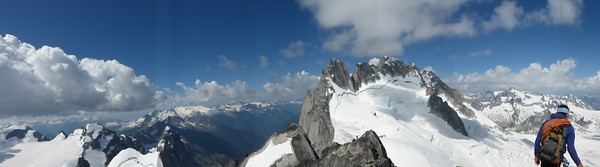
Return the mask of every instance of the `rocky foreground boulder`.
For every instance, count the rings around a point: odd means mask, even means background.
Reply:
[[[378,136],[375,132],[371,130],[366,132],[359,138],[351,142],[341,145],[337,143],[333,143],[323,149],[319,157],[310,143],[302,127],[296,124],[293,124],[288,127],[284,133],[274,135],[269,139],[274,143],[279,144],[291,138],[291,143],[292,153],[285,155],[274,163],[271,167],[283,167],[298,166],[302,167],[333,166],[342,166],[346,167],[359,166],[388,167],[395,166],[387,156],[385,149]],[[250,158],[264,150],[258,150],[260,151],[252,155],[251,155],[240,164],[240,166],[245,166]]]

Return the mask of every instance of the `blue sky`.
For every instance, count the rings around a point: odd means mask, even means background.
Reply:
[[[170,99],[193,101],[207,97],[204,82],[216,81],[218,86],[228,86],[235,95],[227,94],[228,87],[222,87],[226,95],[231,95],[232,99],[221,99],[214,102],[222,102],[243,96],[247,99],[263,92],[276,93],[287,87],[294,91],[284,95],[273,95],[273,97],[303,97],[307,84],[300,86],[291,83],[299,82],[313,83],[330,58],[340,58],[350,65],[385,55],[397,57],[406,62],[415,62],[420,68],[430,67],[449,84],[465,91],[481,91],[512,86],[527,90],[564,94],[572,92],[589,95],[600,93],[600,85],[585,85],[577,89],[541,86],[556,82],[561,83],[560,78],[571,81],[563,84],[570,86],[594,82],[599,77],[600,29],[597,9],[600,2],[577,0],[494,1],[490,0],[457,0],[407,5],[402,1],[379,1],[367,2],[359,0],[346,1],[284,0],[152,1],[143,0],[123,1],[112,0],[92,1],[61,0],[57,1],[2,1],[0,15],[5,16],[0,23],[0,35],[10,34],[38,49],[44,45],[61,48],[67,54],[77,56],[77,59],[117,60],[120,64],[132,68],[137,76],[143,75]],[[565,69],[566,73],[555,74],[546,71],[544,82],[530,81],[508,82],[497,80],[485,82],[480,81],[492,78],[531,78],[532,73],[519,73],[530,66],[537,62],[541,67],[550,69],[552,65]],[[498,65],[512,70],[496,75],[485,75],[486,71],[498,69]],[[237,85],[247,85],[250,90],[236,87],[236,80],[243,82]],[[273,91],[264,90],[267,83],[272,83]]]

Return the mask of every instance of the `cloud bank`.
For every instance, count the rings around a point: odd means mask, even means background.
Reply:
[[[538,63],[531,63],[528,67],[515,71],[507,67],[500,65],[483,73],[457,74],[444,80],[451,86],[469,92],[482,92],[492,90],[503,90],[512,87],[523,90],[533,91],[543,93],[550,93],[588,95],[595,95],[600,94],[600,70],[595,76],[580,78],[576,78],[572,70],[578,65],[574,59],[563,59],[552,64],[548,67],[544,67]]]
[[[548,0],[545,8],[527,11],[515,1],[507,0],[502,1],[490,14],[489,18],[474,17],[473,12],[479,12],[475,15],[486,16],[485,12],[477,11],[469,11],[469,5],[495,5],[491,2],[476,2],[465,0],[422,0],[418,1],[402,0],[373,0],[369,1],[357,0],[298,0],[299,4],[312,12],[319,26],[329,32],[329,36],[323,43],[323,49],[334,52],[340,52],[358,57],[369,56],[396,56],[404,53],[404,46],[412,43],[429,40],[438,37],[468,37],[477,35],[481,31],[489,32],[498,29],[511,30],[522,25],[528,25],[536,23],[551,25],[576,25],[580,23],[583,0]]]
[[[305,97],[308,90],[317,88],[319,77],[308,73],[309,72],[302,71],[293,75],[288,73],[286,76],[282,76],[277,83],[267,83],[262,86],[263,89],[259,91],[251,87],[244,81],[240,81],[238,80],[228,84],[220,84],[215,81],[205,82],[198,80],[195,81],[194,85],[190,86],[185,85],[184,83],[179,82],[176,84],[184,90],[183,94],[175,94],[169,98],[168,104],[164,107],[169,107],[185,105],[201,105],[212,106],[235,101],[250,100],[265,100],[269,101],[278,100],[290,100]]]
[[[80,110],[91,111],[130,111],[151,108],[164,100],[165,96],[145,75],[136,75],[133,69],[114,60],[100,60],[85,58],[78,60],[76,56],[66,54],[61,48],[45,46],[38,49],[27,43],[22,42],[12,35],[6,35],[0,39],[0,95],[0,107],[0,115],[40,115]]]
[[[266,92],[266,97],[270,99],[278,99],[287,100],[291,99],[300,98],[306,96],[308,90],[315,89],[317,88],[319,81],[319,77],[314,75],[310,75],[307,71],[302,71],[293,75],[289,73],[281,78],[279,83],[267,83],[263,85],[263,88]]]
[[[175,101],[175,104],[184,105],[195,105],[199,104],[210,105],[219,104],[233,101],[242,100],[248,100],[253,99],[257,96],[256,90],[247,85],[246,81],[241,81],[237,80],[229,84],[221,85],[215,81],[207,82],[203,82],[197,79],[192,86],[187,86],[181,82],[177,82],[176,85],[180,87],[185,91],[183,95],[178,94],[171,98]]]

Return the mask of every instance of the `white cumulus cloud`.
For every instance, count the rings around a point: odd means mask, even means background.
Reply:
[[[548,4],[547,4],[546,8],[540,9],[527,14],[526,19],[530,21],[536,21],[545,23],[550,24],[560,25],[561,24],[566,25],[570,25],[579,24],[581,19],[581,15],[583,7],[583,0],[548,0]]]
[[[524,13],[523,7],[517,6],[517,1],[503,1],[501,5],[495,8],[494,14],[489,21],[484,21],[483,26],[485,31],[491,31],[498,28],[503,28],[508,30],[512,30],[515,27],[520,24],[521,17]]]
[[[175,84],[180,87],[184,90],[184,95],[177,95],[173,96],[171,100],[175,101],[175,105],[216,105],[229,102],[241,100],[250,100],[256,97],[257,93],[255,89],[251,88],[245,81],[241,81],[237,80],[229,84],[221,85],[215,81],[207,82],[203,82],[197,79],[192,86],[186,86],[184,83],[178,82]]]
[[[417,42],[430,40],[439,37],[466,37],[475,36],[481,31],[489,32],[498,29],[511,30],[527,23],[543,23],[551,25],[575,25],[580,23],[583,4],[583,0],[548,0],[545,7],[538,9],[532,9],[527,11],[515,1],[509,0],[504,0],[492,11],[472,11],[470,5],[489,5],[494,3],[486,3],[464,0],[337,0],[298,0],[301,6],[311,11],[320,27],[330,33],[322,45],[323,49],[334,52],[340,52],[358,57],[365,56],[397,56],[403,54],[405,46]],[[476,17],[477,15],[486,16],[489,12],[489,18]]]
[[[304,71],[302,71],[295,74],[288,74],[279,78],[277,82],[263,84],[262,89],[256,89],[248,85],[246,81],[237,80],[227,84],[221,84],[215,81],[205,82],[198,80],[194,81],[194,85],[189,86],[177,81],[176,85],[183,89],[183,93],[173,92],[172,91],[167,102],[163,103],[161,107],[169,108],[172,107],[186,105],[198,105],[213,106],[237,101],[258,100],[273,101],[271,100],[281,101],[290,100],[306,96],[307,91],[316,88],[319,82],[319,77]]]
[[[575,59],[563,59],[552,64],[548,67],[544,67],[538,63],[531,63],[528,67],[515,71],[505,66],[500,65],[486,71],[484,73],[456,74],[452,77],[444,80],[451,86],[469,92],[480,92],[492,90],[503,90],[512,87],[519,89],[533,91],[543,93],[574,94],[596,94],[600,93],[600,71],[594,76],[582,78],[576,78],[572,70],[577,66]]]
[[[297,41],[290,43],[287,48],[283,49],[282,48],[279,52],[285,57],[288,58],[292,58],[304,55],[305,49],[309,44],[306,43],[300,40],[297,40]]]
[[[271,99],[286,100],[305,97],[308,90],[317,88],[319,81],[319,77],[314,75],[310,75],[308,72],[302,71],[293,75],[288,73],[286,76],[282,77],[279,83],[267,83],[263,85],[263,89],[267,92],[266,93],[267,98]]]
[[[38,49],[28,43],[23,43],[14,36],[6,35],[0,39],[0,87],[0,106],[4,106],[0,110],[0,114],[9,115],[32,115],[49,114],[64,111],[75,111],[79,110],[96,111],[128,111],[144,109],[154,107],[166,98],[146,76],[135,74],[134,70],[114,60],[109,61],[86,58],[79,60],[73,55],[67,55],[61,48],[45,46]]]
[[[457,14],[461,6],[467,2],[467,0],[437,0],[415,1],[389,0],[373,0],[369,1],[359,0],[298,0],[302,6],[311,10],[320,26],[325,29],[330,30],[332,34],[324,43],[324,48],[335,52],[346,51],[355,56],[367,56],[398,55],[403,52],[403,46],[410,43],[418,41],[422,41],[441,36],[471,36],[477,34],[472,20],[464,15]]]

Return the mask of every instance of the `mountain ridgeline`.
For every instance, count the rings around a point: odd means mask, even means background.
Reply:
[[[421,79],[421,86],[426,89],[427,94],[431,96],[429,104],[432,113],[444,120],[456,131],[466,136],[468,135],[462,122],[456,113],[446,102],[442,102],[438,95],[443,94],[454,106],[458,106],[460,112],[464,115],[470,117],[475,117],[475,113],[463,104],[464,100],[462,96],[457,90],[453,89],[448,86],[432,72],[428,71],[421,71],[413,64],[405,64],[401,61],[390,57],[385,57],[376,64],[362,63],[357,64],[355,72],[350,75],[345,64],[337,59],[331,60],[329,64],[323,72],[319,86],[316,90],[309,91],[305,99],[300,117],[299,123],[307,132],[308,137],[318,153],[333,142],[333,129],[329,115],[329,102],[332,98],[329,92],[332,83],[342,88],[355,92],[360,91],[361,86],[380,80],[382,76],[389,77],[405,77],[409,75],[416,76]]]
[[[235,102],[210,108],[200,106],[192,107],[179,107],[172,109],[154,111],[135,121],[124,123],[119,130],[139,140],[147,150],[163,142],[172,143],[176,148],[167,149],[165,146],[160,155],[165,166],[212,166],[226,164],[233,160],[242,158],[256,149],[275,131],[284,128],[297,120],[300,106],[297,102],[273,102],[269,103],[257,102]],[[166,135],[179,138],[173,142],[165,139]],[[161,134],[165,128],[169,130]],[[171,156],[165,152],[173,153]]]
[[[573,112],[570,115],[570,120],[575,124],[585,128],[578,128],[578,130],[583,131],[588,128],[596,127],[598,124],[589,117],[579,111],[583,110],[587,110],[591,111],[595,109],[589,105],[583,99],[573,95],[560,96],[558,95],[548,95],[532,92],[521,91],[514,88],[510,88],[500,91],[489,91],[479,94],[466,94],[467,102],[475,109],[479,111],[504,129],[511,130],[521,133],[536,133],[539,127],[555,110],[558,105],[563,104],[568,105]]]
[[[133,164],[152,166],[183,167],[212,166],[226,165],[236,159],[240,159],[258,148],[269,136],[273,132],[297,121],[300,109],[300,103],[296,101],[284,102],[235,102],[210,108],[201,106],[181,107],[170,109],[153,111],[136,120],[128,122],[111,122],[104,126],[94,123],[75,129],[70,135],[62,131],[52,140],[48,140],[40,133],[26,126],[9,126],[5,129],[0,129],[0,166],[6,165],[11,166],[26,164],[37,166],[26,160],[35,157],[53,157],[34,162],[48,166],[127,166]],[[27,147],[21,151],[13,151],[12,147],[21,144]],[[37,152],[36,149],[43,149],[48,151]],[[53,150],[64,150],[53,153]],[[112,160],[117,157],[117,162]]]
[[[378,61],[367,63],[360,63],[356,65],[356,71],[350,74],[345,64],[337,59],[331,60],[321,75],[320,83],[317,89],[308,91],[303,104],[298,125],[292,125],[282,134],[274,134],[261,149],[251,155],[242,162],[241,166],[254,166],[252,157],[258,157],[269,149],[271,145],[281,144],[283,142],[273,142],[286,135],[291,141],[292,152],[284,156],[272,165],[277,166],[395,166],[387,156],[386,150],[375,131],[368,131],[351,142],[340,145],[334,141],[335,128],[331,121],[330,104],[335,92],[334,86],[346,90],[350,94],[358,94],[366,90],[361,88],[366,85],[376,82],[385,78],[412,77],[418,78],[420,86],[430,98],[427,104],[431,113],[447,123],[451,128],[460,134],[468,136],[467,130],[457,113],[450,105],[454,106],[464,117],[475,118],[475,113],[462,103],[466,101],[458,91],[449,87],[431,71],[421,71],[413,64],[406,64],[399,60],[389,57],[384,57]],[[391,80],[388,82],[400,82],[397,80]]]

